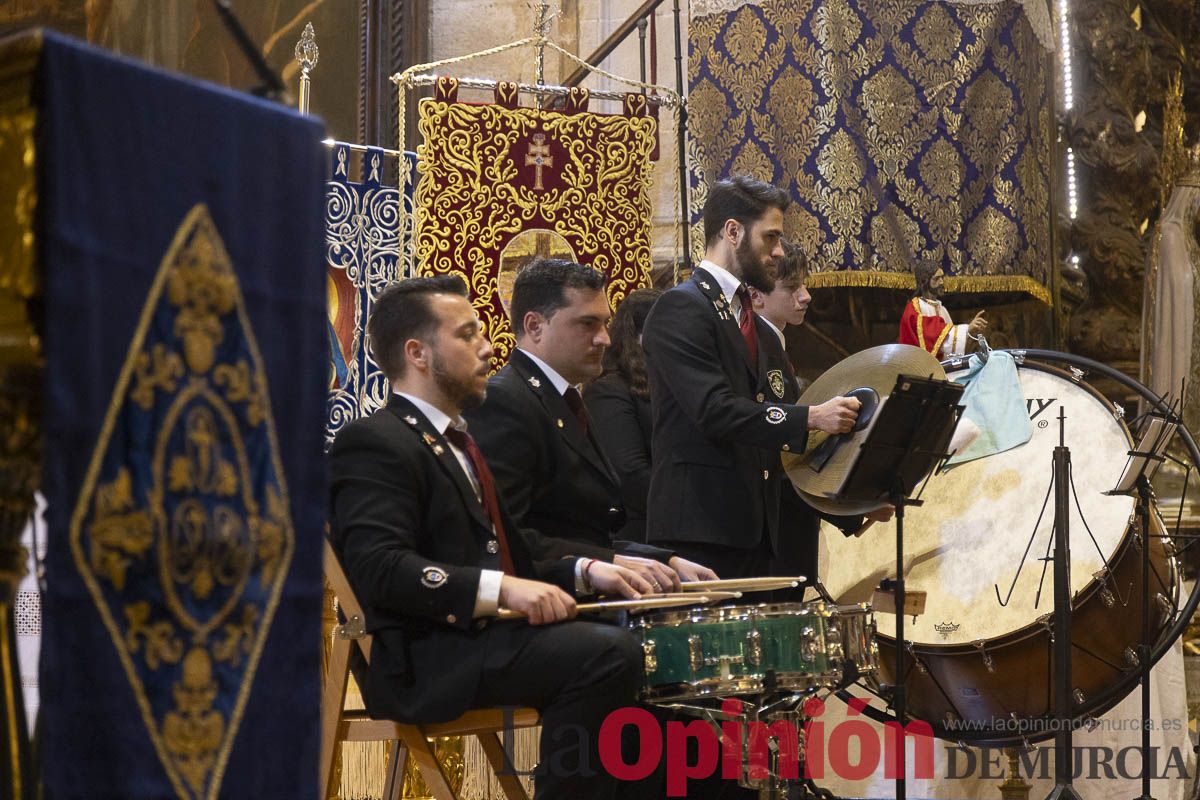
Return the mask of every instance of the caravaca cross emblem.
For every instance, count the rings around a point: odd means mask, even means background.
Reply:
[[[533,142],[529,147],[529,152],[525,158],[525,166],[535,166],[535,179],[534,188],[539,191],[544,191],[543,169],[553,166],[554,162],[550,152],[550,147],[545,142],[546,137],[541,132],[533,135]]]

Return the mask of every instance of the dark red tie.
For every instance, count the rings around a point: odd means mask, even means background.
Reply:
[[[450,427],[445,432],[446,439],[464,452],[470,462],[480,486],[483,507],[492,523],[499,546],[499,552],[503,573],[510,575],[516,575],[505,532],[495,491],[493,475],[475,441],[467,432]]]
[[[588,431],[588,415],[580,392],[575,387],[571,386],[566,389],[563,395],[564,399],[578,420],[583,431],[586,435]]]
[[[758,337],[751,300],[747,287],[743,284],[738,288],[736,293],[740,300],[741,306],[739,317],[739,326],[750,355],[751,362],[756,370],[758,365]]]

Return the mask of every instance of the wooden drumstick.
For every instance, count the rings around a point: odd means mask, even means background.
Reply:
[[[806,581],[805,576],[769,576],[767,577],[731,579],[721,579],[687,582],[681,583],[681,591],[686,592],[699,592],[728,591],[749,592],[766,591],[789,588],[795,588]]]
[[[635,611],[684,606],[706,605],[711,603],[740,597],[740,594],[732,592],[712,592],[701,595],[676,593],[669,595],[631,599],[601,601],[576,605],[576,613],[596,613],[608,611]],[[500,619],[524,619],[526,614],[510,609],[500,608],[496,616]]]

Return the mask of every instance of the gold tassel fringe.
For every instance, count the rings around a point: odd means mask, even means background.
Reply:
[[[1032,278],[1024,275],[989,275],[977,276],[946,277],[945,290],[948,294],[965,293],[1021,292],[1048,306],[1052,305],[1050,290]],[[911,274],[903,273],[855,270],[837,270],[810,273],[806,281],[808,288],[838,288],[849,287],[858,288],[915,289],[915,280]]]
[[[465,775],[462,790],[462,800],[492,800],[505,797],[503,791],[485,754],[476,737],[472,736],[467,739],[465,757]],[[531,771],[538,761],[538,745],[541,728],[539,727],[517,729],[512,733],[513,741],[512,756],[515,768],[521,772]],[[520,779],[528,795],[533,796],[533,782],[531,776],[522,776]]]

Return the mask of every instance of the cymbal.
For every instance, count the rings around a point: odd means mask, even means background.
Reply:
[[[811,406],[862,389],[873,391],[881,404],[894,389],[897,377],[904,375],[945,380],[947,375],[938,360],[922,348],[899,344],[890,344],[867,349],[851,355],[825,372],[804,391],[797,404]],[[830,435],[819,431],[811,431],[804,454],[783,453],[783,464],[790,480],[805,501],[819,511],[831,514],[846,515],[864,514],[885,506],[887,501],[871,502],[839,500],[831,497],[841,487],[858,456],[860,447],[871,431],[869,426],[842,436],[842,441],[818,472],[812,467],[815,459],[822,457],[818,449]]]

